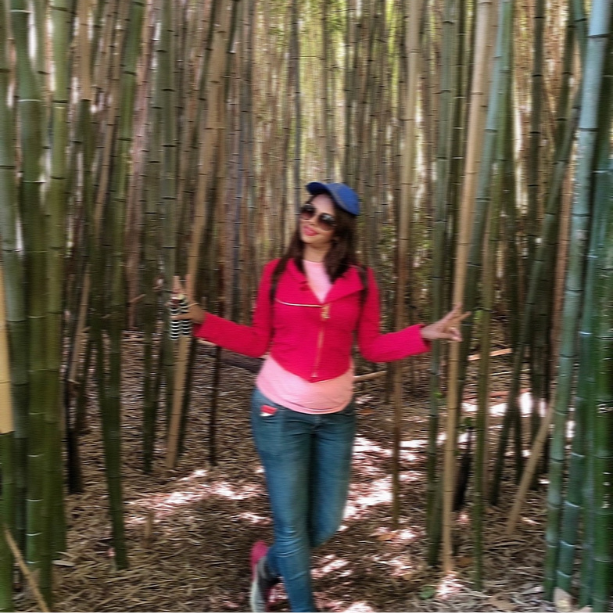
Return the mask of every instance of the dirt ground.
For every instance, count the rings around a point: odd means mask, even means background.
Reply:
[[[175,471],[167,475],[164,470],[165,447],[161,434],[166,427],[161,419],[154,474],[142,473],[141,343],[137,335],[126,336],[123,396],[123,464],[126,529],[130,568],[121,572],[114,570],[98,412],[92,399],[89,433],[82,438],[82,456],[86,492],[66,497],[69,532],[67,553],[56,563],[55,611],[248,611],[249,551],[255,539],[270,541],[271,525],[262,471],[250,437],[248,405],[255,374],[225,362],[222,371],[217,444],[218,466],[209,466],[208,410],[214,364],[210,350],[201,345],[185,448]],[[428,404],[423,377],[407,374],[406,405],[401,460],[401,515],[397,531],[391,528],[391,488],[392,408],[384,403],[383,378],[357,385],[359,421],[353,466],[353,481],[345,521],[339,534],[314,554],[313,564],[317,605],[327,611],[554,611],[553,604],[543,601],[541,585],[546,510],[544,489],[530,493],[514,536],[505,536],[505,525],[515,490],[511,474],[507,474],[500,506],[487,511],[485,522],[485,578],[483,592],[472,588],[473,567],[469,505],[458,514],[454,532],[456,569],[450,577],[425,564],[425,484]],[[494,358],[494,386],[502,389],[509,369],[508,356]],[[17,597],[17,610],[38,610],[34,600],[24,594]],[[282,588],[278,592],[274,611],[290,610]],[[494,406],[491,429],[492,451],[497,440],[498,417]]]

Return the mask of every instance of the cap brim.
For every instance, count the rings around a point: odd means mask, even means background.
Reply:
[[[312,195],[317,195],[322,193],[326,193],[332,195],[330,191],[326,185],[320,182],[311,182],[306,185],[307,191]]]

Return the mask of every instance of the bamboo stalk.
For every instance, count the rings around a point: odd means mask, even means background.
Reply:
[[[491,25],[492,2],[488,0],[478,0],[475,59],[472,82],[470,114],[468,122],[468,144],[460,210],[460,228],[456,256],[453,292],[453,303],[458,304],[462,302],[464,294],[470,230],[476,185],[477,161],[480,149],[480,139],[479,128],[483,97],[489,59],[486,45]],[[443,496],[443,565],[445,572],[451,572],[453,568],[452,551],[452,512],[455,477],[455,444],[459,402],[458,376],[459,370],[460,348],[458,344],[452,344],[450,352],[447,405],[447,436],[445,448]]]
[[[439,113],[436,172],[437,179],[435,189],[435,213],[433,226],[432,275],[432,320],[439,320],[445,313],[445,256],[447,249],[446,231],[449,214],[448,205],[450,189],[452,145],[454,141],[453,119],[456,106],[457,72],[452,69],[454,57],[458,50],[458,6],[456,0],[446,0],[444,9],[442,30],[443,40]],[[427,531],[429,539],[428,561],[432,566],[437,562],[440,550],[441,520],[441,503],[440,477],[437,471],[437,442],[439,427],[439,415],[441,376],[442,346],[440,342],[432,345],[429,411],[428,456],[427,469],[428,479],[427,510],[428,520]]]
[[[414,196],[413,182],[415,174],[415,139],[417,108],[417,92],[420,56],[419,47],[420,24],[424,0],[416,0],[407,6],[409,28],[406,33],[406,44],[409,51],[407,71],[409,78],[406,87],[405,114],[403,130],[404,134],[404,153],[402,161],[402,170],[401,199],[398,205],[399,213],[395,318],[395,326],[398,330],[405,325],[405,293],[406,289],[410,234],[412,225],[412,203]],[[401,363],[394,364],[394,422],[392,484],[392,521],[394,528],[398,525],[400,513],[400,499],[399,495],[400,481],[399,466],[402,424],[403,399]]]
[[[0,519],[3,525],[14,527],[15,494],[14,467],[14,445],[13,408],[11,396],[11,384],[9,364],[8,337],[6,322],[6,315],[3,268],[0,262],[0,465],[2,477],[2,487],[0,501]],[[12,554],[5,548],[4,539],[0,544],[0,611],[14,611],[13,598],[13,561]],[[0,27],[2,23],[0,15]]]
[[[577,340],[576,336],[577,322],[583,300],[584,282],[583,274],[588,243],[589,227],[592,211],[589,195],[592,188],[592,170],[595,157],[595,147],[598,130],[598,113],[607,45],[607,38],[612,7],[610,2],[602,1],[593,4],[590,22],[590,32],[586,60],[586,69],[583,80],[581,114],[579,122],[579,154],[573,198],[569,266],[566,277],[563,317],[562,345],[560,354],[558,383],[554,413],[554,428],[550,453],[548,499],[548,517],[545,595],[550,598],[555,586],[555,569],[557,565],[561,508],[562,476],[565,456],[566,434],[566,422],[574,375]]]
[[[24,575],[36,600],[38,605],[42,612],[48,613],[50,610],[47,606],[38,587],[37,583],[32,573],[25,562],[21,553],[10,532],[7,527],[3,523],[3,535],[8,545],[18,564],[21,571]]]
[[[475,477],[473,514],[475,558],[475,589],[481,590],[483,585],[483,521],[486,484],[486,455],[489,414],[490,349],[491,345],[491,314],[495,297],[495,284],[501,203],[504,197],[504,190],[506,143],[510,136],[507,118],[510,106],[512,77],[511,68],[513,62],[512,39],[514,14],[512,0],[502,0],[499,7],[499,25],[495,57],[494,74],[490,96],[492,103],[488,110],[486,142],[483,165],[480,170],[480,187],[477,198],[490,198],[491,204],[487,206],[489,221],[488,237],[484,237],[483,276],[483,315],[481,325],[481,350],[484,354],[484,359],[480,361],[478,382],[479,393],[475,458]],[[491,133],[495,132],[491,162],[491,189],[486,189],[484,176],[488,171],[488,146]]]
[[[224,59],[228,41],[227,37],[232,13],[231,8],[237,3],[218,0],[220,4],[220,20],[215,29],[212,44],[212,56],[210,62],[210,74],[208,96],[209,104],[204,129],[203,145],[201,149],[201,160],[196,197],[196,206],[188,262],[188,274],[190,279],[194,280],[197,272],[200,247],[206,220],[206,196],[214,166],[214,156],[219,146],[220,140],[223,136],[225,112],[223,77],[225,66]],[[188,344],[186,339],[179,345],[175,375],[178,391],[174,394],[168,440],[166,463],[167,471],[175,466],[177,455],[183,391],[182,383],[186,375]]]

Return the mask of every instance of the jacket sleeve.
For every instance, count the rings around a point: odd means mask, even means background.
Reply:
[[[251,326],[239,324],[207,312],[203,323],[193,327],[194,336],[205,339],[215,344],[235,352],[251,357],[261,357],[268,349],[272,335],[272,305],[269,297],[272,273],[276,260],[265,266],[259,285],[255,309]]]
[[[357,331],[357,339],[360,352],[367,360],[374,362],[388,362],[404,358],[413,355],[429,351],[431,345],[421,337],[420,330],[421,324],[413,325],[396,332],[381,334],[380,329],[380,315],[379,290],[372,269],[368,268],[368,281],[367,296],[362,308]]]

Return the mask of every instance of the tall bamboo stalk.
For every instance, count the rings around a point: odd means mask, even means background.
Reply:
[[[433,299],[432,320],[438,320],[444,315],[445,305],[444,287],[445,283],[445,257],[447,250],[446,232],[447,228],[452,143],[454,134],[452,121],[456,104],[457,72],[452,70],[454,58],[458,49],[458,8],[456,0],[446,0],[443,17],[443,45],[441,63],[441,85],[437,151],[435,199],[435,217],[433,227],[433,250],[432,295]],[[427,488],[428,492],[427,506],[429,546],[428,553],[429,564],[434,564],[438,557],[440,538],[440,483],[437,473],[437,447],[441,378],[440,372],[442,352],[442,345],[436,342],[432,348],[431,366]]]
[[[396,330],[405,325],[406,310],[405,305],[405,295],[407,284],[407,269],[409,265],[409,240],[412,224],[412,201],[415,196],[413,183],[415,175],[415,167],[416,151],[415,142],[419,64],[420,59],[419,48],[419,40],[423,0],[407,3],[408,27],[406,31],[406,46],[409,51],[407,68],[408,80],[406,84],[405,113],[403,129],[404,135],[404,153],[402,161],[401,200],[398,204],[399,216],[397,258],[397,270],[395,320]],[[398,525],[400,514],[400,469],[399,465],[402,430],[403,395],[402,384],[402,366],[398,362],[394,368],[394,422],[392,492],[393,499],[392,520],[394,526]]]
[[[113,541],[116,567],[120,569],[128,568],[128,561],[124,533],[123,500],[121,477],[121,401],[122,343],[125,301],[123,258],[124,254],[124,229],[126,201],[131,171],[130,159],[132,140],[133,110],[136,85],[136,68],[140,45],[145,4],[143,0],[132,0],[129,11],[128,24],[123,52],[120,85],[121,94],[117,149],[113,168],[112,183],[113,190],[111,219],[112,225],[110,262],[111,266],[109,283],[110,287],[109,367],[108,391],[105,404],[101,404],[107,478],[113,531]]]
[[[560,119],[557,126],[556,139],[558,145],[554,157],[554,167],[551,173],[548,188],[545,215],[542,225],[541,238],[531,269],[528,291],[525,300],[524,309],[519,328],[518,340],[514,349],[512,373],[506,412],[498,448],[498,454],[490,491],[490,503],[497,504],[505,457],[510,425],[513,418],[513,413],[518,413],[518,400],[520,388],[520,381],[526,347],[530,333],[540,283],[547,274],[546,261],[555,259],[562,198],[562,190],[571,156],[580,102],[578,95],[571,110],[561,105],[558,110]],[[562,94],[560,101],[565,104],[566,99]],[[536,448],[532,452],[539,452]]]
[[[155,380],[162,373],[156,373],[154,367],[154,334],[156,330],[158,303],[154,286],[158,270],[158,252],[161,238],[162,244],[166,244],[166,231],[159,238],[158,223],[162,210],[159,206],[162,149],[161,142],[162,132],[161,87],[152,87],[151,98],[151,108],[149,115],[151,121],[149,147],[146,171],[146,183],[142,245],[143,243],[143,261],[144,270],[143,277],[145,297],[143,301],[143,325],[144,331],[143,352],[143,470],[148,473],[153,469],[158,404],[154,388]],[[158,343],[160,354],[166,339],[161,339]]]
[[[591,353],[585,355],[585,360],[590,366],[591,392],[585,407],[588,430],[585,438],[586,462],[582,492],[584,503],[583,558],[582,562],[580,600],[581,604],[591,604],[595,611],[606,611],[610,600],[613,580],[613,516],[611,509],[613,490],[611,479],[613,468],[613,421],[611,417],[611,370],[610,366],[611,344],[611,322],[610,309],[612,295],[610,277],[612,262],[610,241],[613,222],[611,192],[613,163],[611,159],[610,131],[613,114],[611,102],[613,87],[613,56],[610,38],[603,80],[602,95],[597,123],[600,128],[597,139],[596,167],[593,176],[594,185],[592,193],[594,211],[591,234],[587,276],[586,290],[585,309],[593,311]]]
[[[583,508],[582,484],[585,477],[585,454],[587,409],[588,397],[593,392],[594,375],[590,361],[586,359],[580,359],[577,388],[574,404],[574,429],[569,459],[568,480],[566,495],[563,505],[558,561],[556,573],[556,585],[568,593],[571,593],[571,584],[577,540],[579,535],[580,516]],[[579,342],[579,356],[593,355],[593,337],[592,330],[593,314],[590,307],[587,303],[583,306]],[[565,67],[564,75],[570,73],[571,50],[575,39],[575,29],[569,0],[568,24],[566,34],[564,63]],[[589,259],[596,256],[593,252],[594,241],[591,239]],[[593,283],[588,272],[586,283],[587,291]],[[569,89],[567,85],[568,80],[566,77],[562,91],[564,97],[564,91]]]
[[[578,132],[578,163],[575,178],[568,271],[566,276],[562,339],[556,400],[554,410],[554,428],[550,453],[549,473],[550,477],[547,500],[548,514],[545,595],[550,598],[555,586],[555,571],[558,553],[562,482],[566,440],[566,421],[574,377],[577,323],[582,304],[585,260],[587,248],[591,215],[590,192],[592,188],[592,168],[594,163],[596,138],[598,133],[598,112],[610,23],[611,3],[601,0],[593,3],[590,21],[590,31],[582,89],[582,101]]]
[[[512,41],[514,6],[513,0],[502,0],[499,7],[499,24],[494,71],[490,98],[492,102],[488,110],[486,150],[490,140],[495,140],[493,156],[491,187],[486,188],[486,179],[488,155],[484,154],[480,175],[480,187],[477,197],[491,202],[483,214],[489,217],[484,257],[482,280],[483,286],[481,333],[481,348],[482,358],[479,365],[478,390],[478,409],[476,433],[474,503],[473,514],[475,557],[475,588],[481,591],[483,582],[483,533],[484,496],[486,479],[486,451],[488,426],[491,334],[491,315],[495,297],[495,283],[498,248],[500,211],[503,199],[509,195],[504,193],[507,160],[506,159],[509,122],[508,118],[512,89],[512,76],[511,67],[513,62]],[[473,234],[473,246],[476,238]]]
[[[601,170],[596,195],[605,211],[605,237],[600,254],[598,276],[595,286],[596,291],[595,302],[596,321],[594,345],[594,362],[595,369],[594,402],[590,409],[593,413],[593,446],[590,450],[593,479],[593,498],[592,503],[593,517],[592,610],[606,612],[610,607],[611,596],[613,592],[613,485],[611,477],[613,473],[613,373],[611,357],[613,349],[613,323],[612,319],[613,293],[612,275],[613,271],[613,224],[611,188],[613,184],[613,164]],[[610,130],[603,129],[605,149],[609,153],[608,134]],[[611,86],[605,103],[611,108]],[[607,112],[610,120],[600,126],[611,126],[611,113]]]
[[[291,56],[290,68],[293,81],[294,124],[293,169],[294,207],[296,214],[300,208],[303,192],[303,187],[301,183],[302,143],[302,114],[301,71],[301,61],[300,30],[298,0],[292,0],[291,9],[291,40],[289,52]]]
[[[15,499],[14,464],[14,441],[13,408],[11,394],[11,378],[9,364],[8,335],[6,317],[4,277],[2,264],[0,262],[0,473],[2,477],[2,485],[0,501],[0,524],[3,534],[0,538],[0,611],[13,611],[13,556],[4,536],[4,529],[11,531],[14,525]],[[0,19],[0,33],[4,32],[6,13],[4,9]]]
[[[201,242],[206,222],[206,205],[210,183],[214,177],[214,157],[220,146],[220,140],[224,134],[226,105],[223,77],[227,68],[226,60],[229,43],[229,34],[231,18],[239,0],[216,0],[219,4],[219,22],[215,24],[210,62],[207,96],[208,106],[203,132],[201,152],[201,161],[196,194],[194,220],[188,260],[188,274],[190,279],[194,280],[197,273]],[[186,374],[188,344],[185,342],[179,346],[175,374],[178,391],[174,394],[166,460],[167,469],[174,467],[177,455],[182,404],[183,386]]]
[[[48,237],[48,322],[47,333],[49,380],[48,401],[45,419],[49,443],[45,485],[49,489],[47,514],[48,532],[52,539],[46,554],[55,557],[55,553],[66,550],[66,543],[63,492],[61,410],[62,318],[63,312],[66,239],[67,196],[66,191],[67,181],[68,109],[69,87],[68,52],[70,48],[70,17],[68,0],[54,0],[51,4],[51,14],[53,26],[53,39],[52,43],[54,66],[52,86],[52,136],[50,184],[46,202]],[[51,564],[51,559],[43,566],[50,571]],[[51,575],[47,579],[50,595]]]
[[[533,63],[532,67],[530,101],[530,126],[527,174],[527,245],[528,261],[533,262],[537,247],[536,243],[540,213],[542,170],[541,172],[543,111],[544,93],[544,30],[546,23],[545,0],[536,0],[534,12]],[[539,425],[539,408],[542,400],[547,396],[543,364],[547,361],[548,331],[547,326],[532,326],[530,347],[532,394],[531,433],[535,438]],[[544,314],[537,321],[547,323],[547,298],[538,301]],[[546,290],[542,293],[548,296],[547,290],[550,284],[548,283],[540,287]]]
[[[47,353],[45,345],[41,345],[40,340],[46,336],[47,302],[47,260],[46,227],[42,198],[43,156],[43,138],[41,130],[45,113],[42,87],[37,69],[33,63],[29,48],[31,34],[41,29],[30,29],[30,13],[24,0],[13,0],[11,6],[11,18],[16,50],[19,101],[18,112],[21,128],[21,148],[23,152],[22,175],[19,198],[26,255],[28,320],[29,330],[28,354],[29,374],[28,430],[28,474],[26,559],[31,568],[40,568],[45,542],[43,512],[44,480],[47,445],[45,422],[47,386],[49,382],[47,370]],[[37,46],[44,46],[44,40],[37,40]]]
[[[477,174],[481,135],[479,131],[483,109],[482,103],[488,70],[489,57],[487,51],[487,43],[492,22],[492,2],[488,0],[479,0],[477,14],[475,59],[473,69],[466,160],[460,207],[460,227],[457,245],[453,291],[453,304],[462,303],[465,289],[466,268],[470,238],[470,230],[476,185],[475,180]],[[453,344],[450,351],[448,379],[446,443],[445,448],[443,496],[443,565],[446,572],[450,572],[453,566],[452,555],[452,512],[455,478],[455,445],[459,400],[458,377],[460,365],[460,348],[458,344]]]
[[[26,293],[24,283],[24,262],[18,250],[18,228],[21,222],[21,213],[18,205],[14,123],[16,114],[13,105],[9,103],[12,84],[15,78],[15,65],[9,63],[10,18],[8,1],[4,0],[0,5],[0,126],[3,136],[0,140],[0,222],[6,295],[7,324],[11,350],[10,360],[12,393],[15,432],[14,479],[16,492],[14,527],[17,541],[21,547],[25,546],[26,525],[27,453],[28,388],[28,327],[25,303]]]
[[[13,394],[18,388],[12,385],[11,367],[17,373],[16,364],[9,359],[9,319],[17,305],[17,299],[21,294],[19,285],[15,286],[15,276],[19,275],[21,268],[15,249],[15,216],[14,203],[16,199],[15,180],[15,150],[12,106],[8,104],[10,84],[14,77],[9,60],[9,39],[10,35],[8,6],[3,0],[0,4],[0,131],[3,136],[0,140],[0,221],[2,245],[2,259],[0,263],[0,473],[2,480],[0,503],[0,529],[14,531],[17,506],[16,494],[15,445]],[[13,556],[3,535],[0,539],[0,611],[13,611]],[[15,299],[8,301],[6,297],[5,283],[15,295]],[[5,282],[4,267],[9,268],[10,276]]]

